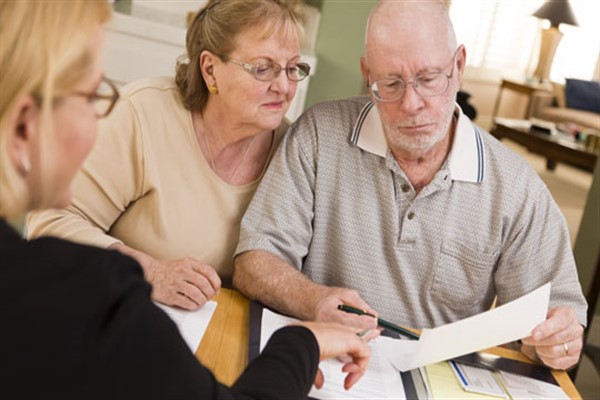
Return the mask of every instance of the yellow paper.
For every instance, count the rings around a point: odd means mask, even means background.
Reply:
[[[439,399],[449,400],[452,399],[460,400],[479,399],[493,399],[498,400],[498,397],[469,392],[465,391],[461,386],[447,361],[446,361],[426,366],[426,370],[432,397],[434,400]]]

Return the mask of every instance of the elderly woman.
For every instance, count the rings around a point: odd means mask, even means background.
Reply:
[[[283,119],[296,91],[297,83],[309,74],[309,65],[300,62],[298,2],[287,0],[210,0],[190,25],[187,35],[187,60],[178,64],[175,79],[161,78],[132,83],[123,89],[122,98],[111,116],[100,127],[99,143],[75,181],[73,206],[63,211],[51,211],[30,215],[27,227],[29,238],[52,235],[102,247],[116,249],[135,258],[142,266],[146,278],[153,285],[153,298],[159,302],[188,309],[198,308],[217,292],[221,284],[230,285],[233,266],[232,255],[238,240],[240,220],[286,127]]]
[[[0,0],[0,145],[0,318],[2,322],[0,346],[1,397],[5,399],[235,399],[304,399],[316,375],[318,385],[322,383],[322,376],[316,374],[319,359],[350,355],[345,367],[347,388],[362,375],[369,357],[369,347],[348,327],[310,323],[284,328],[275,333],[265,348],[231,388],[219,384],[208,370],[198,363],[178,333],[176,326],[150,299],[150,289],[137,262],[123,254],[53,238],[26,241],[5,221],[30,210],[66,206],[71,202],[70,184],[96,139],[97,119],[108,115],[118,97],[116,89],[103,78],[100,57],[103,34],[100,25],[110,17],[110,9],[107,2],[82,0],[32,2],[28,1]],[[223,77],[216,66],[212,68],[215,76]]]

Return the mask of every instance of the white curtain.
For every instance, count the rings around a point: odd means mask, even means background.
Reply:
[[[543,4],[543,0],[451,0],[450,15],[454,25],[459,43],[465,44],[467,51],[467,65],[472,69],[487,71],[490,75],[525,79],[530,76],[535,68],[539,51],[539,42],[540,30],[548,25],[549,21],[542,21],[530,15]],[[551,72],[551,80],[562,82],[567,78],[591,79],[598,77],[598,62],[600,55],[600,0],[570,0],[571,6],[579,23],[578,27],[561,24],[560,30],[564,35],[555,56]]]

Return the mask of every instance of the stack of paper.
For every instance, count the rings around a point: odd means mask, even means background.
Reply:
[[[447,363],[435,364],[456,357],[517,340],[530,335],[532,330],[545,320],[549,302],[550,287],[549,283],[514,301],[478,315],[433,329],[424,329],[418,341],[392,339],[387,337],[380,337],[370,343],[372,350],[372,357],[367,371],[360,381],[349,391],[343,390],[344,375],[341,371],[342,363],[336,360],[322,361],[319,366],[325,376],[325,386],[319,390],[313,387],[309,396],[320,399],[338,399],[405,398],[405,390],[400,372],[414,370],[427,365],[427,377],[418,388],[413,388],[418,392],[427,392],[437,398],[452,398],[452,391],[457,391],[457,398],[469,398],[469,393],[462,389],[477,391],[476,398],[482,398],[482,392],[501,397],[507,397],[507,392],[514,397],[536,398],[537,395],[561,399],[565,393],[557,386],[518,375],[501,372],[497,373],[461,365],[456,365],[457,376],[453,375],[452,370]],[[260,348],[262,349],[274,331],[297,320],[263,309]],[[452,383],[451,387],[438,384],[445,380]],[[463,374],[462,387],[457,384]],[[527,378],[539,384],[526,383]]]
[[[178,328],[181,335],[193,353],[195,353],[212,317],[217,305],[216,301],[210,301],[198,309],[193,311],[189,311],[171,307],[158,303],[154,303],[160,308],[174,321]]]

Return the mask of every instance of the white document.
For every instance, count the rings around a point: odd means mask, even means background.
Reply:
[[[276,313],[264,308],[262,314],[261,324],[260,351],[261,353],[269,339],[275,331],[283,327],[299,321],[298,319],[293,318],[289,317]]]
[[[423,329],[419,341],[396,340],[392,342],[382,342],[383,349],[395,367],[402,372],[499,345],[529,336],[534,328],[545,320],[548,309],[550,290],[550,283],[548,283],[526,295],[507,304],[468,318],[432,329]]]
[[[509,399],[504,389],[496,379],[494,371],[487,369],[466,365],[452,361],[448,361],[449,364],[463,390],[470,392]]]
[[[558,399],[565,400],[569,399],[565,392],[558,386],[542,381],[528,377],[503,371],[499,371],[497,372],[506,390],[513,399]]]
[[[367,371],[357,383],[349,390],[345,390],[343,384],[346,374],[342,372],[343,363],[336,359],[321,361],[319,367],[323,372],[325,383],[321,389],[316,389],[314,385],[308,396],[318,399],[372,399],[376,398],[397,399],[405,399],[405,393],[400,374],[393,366],[380,350],[379,344],[388,341],[396,340],[384,337],[380,337],[370,342],[372,354]],[[275,313],[264,308],[262,316],[260,351],[263,349],[271,335],[278,329],[298,320]]]
[[[371,342],[372,353],[369,363],[368,369],[358,382],[349,390],[344,389],[343,384],[346,374],[342,373],[343,363],[336,359],[322,361],[319,365],[324,374],[325,380],[324,386],[320,389],[313,387],[309,394],[310,397],[318,399],[342,399],[346,400],[355,399],[406,399],[402,380],[400,374],[382,353],[378,344],[383,341],[395,339],[380,337]]]
[[[189,311],[171,307],[154,302],[160,308],[174,321],[178,328],[181,335],[193,353],[195,353],[199,345],[201,340],[205,333],[217,305],[216,301],[209,301],[197,310]]]

